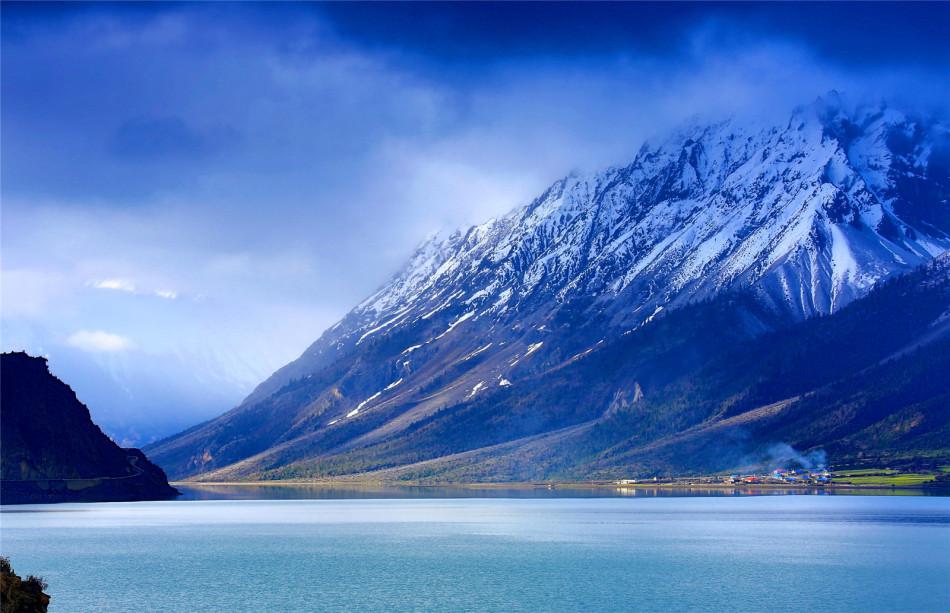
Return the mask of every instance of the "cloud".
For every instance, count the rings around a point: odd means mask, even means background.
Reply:
[[[175,291],[167,289],[157,289],[149,291],[140,290],[135,283],[126,279],[114,278],[99,280],[87,282],[88,286],[98,289],[102,289],[111,290],[140,295],[150,295],[168,300],[176,300],[179,294]]]
[[[80,10],[60,8],[48,19],[43,5],[16,7],[4,12],[2,137],[3,205],[3,343],[26,338],[26,348],[52,347],[67,338],[100,352],[96,360],[124,360],[125,367],[158,377],[146,357],[184,356],[183,368],[203,377],[217,371],[242,372],[239,386],[215,376],[216,386],[244,389],[295,357],[327,327],[394,273],[421,238],[432,231],[478,223],[529,201],[567,172],[629,163],[644,140],[699,112],[714,118],[726,113],[779,114],[834,87],[859,96],[901,94],[915,102],[947,102],[945,38],[934,39],[923,63],[913,35],[881,47],[876,56],[846,62],[866,33],[839,34],[867,21],[815,20],[814,11],[850,14],[855,8],[744,6],[736,9],[631,5],[441,5],[434,7],[320,5],[222,9],[215,5],[141,5],[129,11],[106,4]],[[136,340],[134,353],[108,333],[75,331],[121,330]],[[806,39],[813,34],[848,53],[834,55]],[[768,28],[742,14],[775,12]],[[933,7],[901,8],[887,11],[930,13]],[[380,12],[400,13],[402,20],[379,19]]]
[[[131,293],[135,293],[136,287],[133,282],[123,279],[102,279],[104,280],[92,281],[88,284],[93,288],[121,291]]]
[[[84,351],[93,353],[106,352],[118,352],[125,351],[133,347],[133,343],[127,338],[120,335],[98,330],[92,331],[84,330],[80,330],[69,336],[66,340],[66,344]]]

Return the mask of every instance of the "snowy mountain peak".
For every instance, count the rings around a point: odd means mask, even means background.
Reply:
[[[289,366],[278,380],[312,371],[368,344],[396,336],[427,349],[445,344],[459,326],[488,330],[544,324],[563,309],[579,309],[589,321],[607,322],[603,335],[618,334],[644,323],[659,307],[672,307],[730,290],[751,289],[770,309],[798,319],[839,309],[889,275],[911,269],[950,248],[950,159],[946,127],[935,120],[910,115],[883,105],[852,105],[833,91],[776,123],[732,119],[709,123],[691,122],[662,139],[644,144],[630,164],[590,174],[572,174],[555,182],[533,201],[489,222],[424,241],[394,279],[357,307],[308,350],[302,362]]]
[[[919,263],[949,247],[946,219],[947,167],[930,159],[944,127],[914,119],[880,104],[849,109],[840,94],[833,92],[796,111],[784,126],[727,121],[688,125],[658,144],[646,143],[631,164],[590,175],[570,175],[552,184],[538,199],[498,219],[425,244],[392,283],[360,307],[383,313],[412,304],[429,309],[447,286],[471,286],[480,298],[485,305],[506,290],[519,297],[544,296],[563,301],[575,296],[618,296],[633,287],[649,286],[659,302],[706,294],[737,284],[778,283],[790,308],[803,316],[836,309],[884,276]],[[907,200],[920,180],[937,187],[936,201]],[[628,297],[616,307],[631,311],[642,305]]]

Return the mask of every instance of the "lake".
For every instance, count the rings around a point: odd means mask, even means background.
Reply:
[[[53,612],[103,611],[581,611],[946,611],[950,605],[950,499],[939,497],[808,495],[611,496],[572,497],[495,493],[481,497],[440,497],[430,488],[426,497],[396,497],[377,492],[322,498],[284,487],[282,500],[259,499],[261,490],[189,488],[184,501],[3,507],[0,548],[20,574],[40,574],[48,580]]]

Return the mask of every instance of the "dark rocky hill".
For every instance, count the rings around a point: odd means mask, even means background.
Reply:
[[[46,360],[23,353],[4,353],[0,358],[0,470],[0,501],[4,504],[81,501],[124,501],[173,498],[179,492],[170,486],[162,469],[150,462],[139,449],[121,449],[92,422],[88,409],[79,401],[71,388],[50,373]]]

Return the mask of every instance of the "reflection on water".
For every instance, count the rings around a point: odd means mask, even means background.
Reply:
[[[810,495],[820,496],[835,495],[884,495],[915,496],[938,495],[941,492],[916,489],[805,488],[760,487],[734,487],[708,488],[686,487],[653,487],[645,486],[629,487],[568,485],[552,486],[405,486],[383,485],[265,484],[218,484],[176,483],[175,487],[182,492],[181,500],[248,500],[357,499],[448,498],[510,498],[517,499],[562,498],[641,497],[716,497]]]

